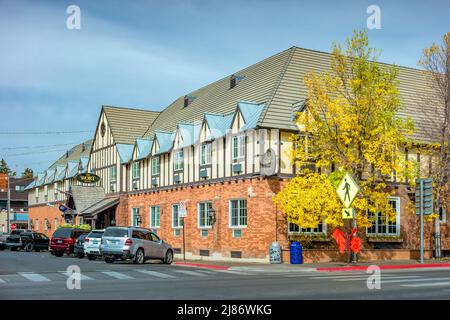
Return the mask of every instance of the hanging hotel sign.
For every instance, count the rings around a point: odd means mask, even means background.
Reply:
[[[97,183],[100,179],[101,178],[97,175],[90,173],[81,173],[76,176],[77,181],[82,182],[80,183],[92,184]]]

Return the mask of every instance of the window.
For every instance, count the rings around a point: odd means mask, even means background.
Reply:
[[[212,225],[212,217],[210,214],[212,211],[212,203],[210,202],[202,202],[198,204],[198,227],[201,228],[210,228]]]
[[[44,201],[47,202],[48,200],[48,186],[46,186],[48,185],[44,186]]]
[[[175,151],[174,156],[174,162],[173,167],[174,165],[174,171],[181,170],[183,169],[183,149]]]
[[[212,147],[211,143],[205,143],[201,145],[200,161],[200,165],[207,165],[211,164],[212,154]]]
[[[132,173],[133,179],[139,179],[140,175],[140,163],[138,162],[134,162],[133,165],[133,169],[132,167],[133,175]]]
[[[25,187],[24,186],[16,185],[15,187],[15,191],[19,191],[17,192],[23,191]]]
[[[132,208],[132,226],[139,226],[139,208]]]
[[[179,204],[174,204],[172,207],[172,227],[175,228],[181,228],[183,225],[183,221],[182,217],[179,216],[179,212],[180,206]]]
[[[230,227],[246,227],[247,225],[247,208],[246,206],[247,204],[245,199],[241,199],[239,200],[230,200]]]
[[[117,181],[117,168],[118,167],[114,166],[110,168],[110,181],[113,183]]]
[[[36,188],[35,191],[35,195],[36,203],[40,202],[39,201],[39,188]]]
[[[388,217],[379,212],[375,213],[371,212],[368,212],[368,217],[373,219],[373,225],[367,228],[366,231],[368,235],[400,235],[400,198],[397,197],[393,198],[389,198],[389,202],[395,211],[396,213],[396,221],[388,221]]]
[[[446,223],[447,219],[446,214],[446,209],[443,207],[439,207],[439,221],[442,223]]]
[[[158,206],[152,206],[150,209],[150,228],[159,228],[160,226],[160,207]]]
[[[325,226],[321,221],[316,228],[301,228],[296,224],[292,223],[288,223],[288,230],[289,234],[321,234],[325,233]]]
[[[232,159],[239,159],[245,157],[245,135],[240,135],[238,136],[234,136],[232,139]]]
[[[158,157],[153,157],[152,160],[152,175],[159,175],[160,173],[160,158]]]

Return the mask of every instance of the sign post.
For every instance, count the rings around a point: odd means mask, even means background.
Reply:
[[[183,200],[182,202],[180,202],[178,215],[182,218],[182,222],[183,238],[183,258],[184,262],[186,260],[185,249],[185,218],[187,215],[186,204]]]
[[[349,230],[356,229],[356,214],[354,208],[350,207],[357,194],[360,192],[360,188],[354,179],[351,174],[347,173],[343,178],[338,187],[336,191],[340,199],[344,206],[342,213],[342,218],[348,220],[352,219],[352,224]],[[355,260],[351,250],[350,249],[350,242],[352,235],[347,238],[347,243],[349,251],[349,262],[353,262]]]
[[[424,263],[424,215],[426,214],[428,215],[433,213],[433,188],[432,186],[433,180],[430,178],[426,179],[416,179],[415,201],[416,213],[420,215],[420,263]]]

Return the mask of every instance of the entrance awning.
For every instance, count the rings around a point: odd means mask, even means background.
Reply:
[[[106,210],[111,208],[116,205],[120,202],[120,198],[105,198],[96,203],[89,207],[83,210],[82,214],[85,219],[91,219],[89,218],[95,219],[98,214]]]

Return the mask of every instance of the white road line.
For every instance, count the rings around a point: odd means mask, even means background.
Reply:
[[[356,273],[348,274],[349,273],[341,274],[336,274],[330,275],[330,273],[324,274],[306,273],[308,274],[289,274],[285,276],[288,277],[313,277],[319,279],[333,278],[344,277],[355,277],[369,276],[369,274],[362,273],[354,274]]]
[[[39,274],[34,273],[30,272],[19,272],[19,276],[20,275],[31,281],[36,282],[46,282],[51,281],[51,280]]]
[[[410,284],[406,284],[400,286],[407,287],[418,287],[435,286],[450,286],[450,282],[438,282],[436,283],[428,283]]]
[[[196,272],[199,272],[211,275],[211,274],[215,274],[215,272],[207,270],[196,270]]]
[[[7,282],[2,279],[0,279],[0,284],[5,283]]]
[[[395,276],[389,277],[385,276],[381,276],[381,279],[382,283],[385,283],[387,278],[387,280],[404,279],[406,280],[404,281],[415,278],[419,278],[421,276]],[[340,282],[348,281],[352,281],[365,280],[369,278],[369,276],[365,276],[367,277],[354,278],[344,279],[334,279],[334,281],[342,281]]]
[[[80,273],[80,280],[95,280],[92,278],[87,276],[82,273]],[[68,277],[69,277],[73,274],[66,271],[57,271],[60,273]]]
[[[244,275],[254,275],[249,273],[239,271],[229,270],[223,270],[215,269],[216,272],[229,273],[229,274]]]
[[[122,280],[135,279],[134,277],[121,273],[113,271],[104,271],[100,273],[102,273],[111,277]]]
[[[149,275],[161,278],[174,278],[176,277],[168,274],[167,274],[154,271],[146,270],[136,270],[136,271]]]
[[[430,278],[414,279],[396,280],[388,280],[382,281],[382,284],[389,283],[393,283],[410,282],[418,282],[435,281],[450,280],[449,276],[445,278]]]
[[[196,276],[206,276],[206,274],[195,272],[197,271],[181,270],[173,270],[173,272],[183,273],[184,274]]]

